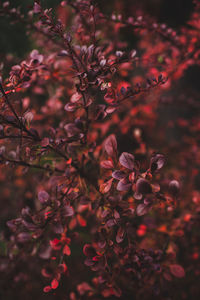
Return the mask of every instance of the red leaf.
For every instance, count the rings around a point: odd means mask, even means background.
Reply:
[[[104,194],[105,193],[106,193],[111,189],[113,178],[111,178],[111,179],[104,183],[100,185],[100,192]]]
[[[51,287],[52,289],[56,289],[57,288],[59,284],[58,280],[54,278],[51,283]]]
[[[50,286],[45,286],[43,289],[44,292],[47,293],[53,288]]]
[[[170,265],[170,270],[173,275],[178,278],[181,278],[185,276],[185,271],[182,266],[177,264],[172,264],[174,265]]]
[[[79,224],[80,224],[81,227],[85,227],[87,224],[86,220],[80,215],[77,215],[77,219]]]
[[[71,251],[68,245],[65,245],[63,249],[63,254],[67,255],[68,256],[69,256],[71,255]]]

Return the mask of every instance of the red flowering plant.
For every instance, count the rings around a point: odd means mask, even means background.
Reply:
[[[17,291],[22,282],[26,299],[32,299],[33,288],[42,285],[43,291],[39,290],[35,295],[40,298],[45,293],[49,293],[49,297],[56,295],[62,299],[116,299],[187,299],[188,295],[195,297],[198,292],[197,280],[199,257],[198,233],[199,217],[199,192],[197,186],[199,164],[198,135],[200,126],[198,116],[199,102],[197,93],[192,93],[183,86],[181,81],[190,66],[199,66],[199,23],[200,9],[197,2],[188,24],[177,32],[165,24],[159,24],[151,17],[136,10],[135,15],[126,18],[121,14],[104,15],[93,0],[61,1],[57,14],[63,19],[56,18],[51,9],[43,9],[38,0],[25,16],[17,8],[11,8],[9,2],[1,4],[0,15],[9,16],[13,22],[23,22],[35,43],[35,49],[22,61],[12,65],[8,79],[3,77],[0,84],[0,146],[1,182],[5,183],[2,193],[3,199],[14,199],[17,204],[8,201],[13,208],[12,218],[6,222],[9,229],[2,233],[2,243],[5,248],[1,253],[0,270],[4,276],[3,289],[7,288],[7,297],[11,297],[8,286]],[[121,40],[122,30],[128,28],[137,39],[135,49],[129,49],[128,41]],[[185,115],[188,110],[192,112],[189,116]]]

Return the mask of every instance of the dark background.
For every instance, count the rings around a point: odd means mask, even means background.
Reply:
[[[142,9],[162,23],[166,23],[170,26],[177,29],[186,22],[189,17],[192,10],[193,6],[192,0],[175,0],[171,1],[167,0],[102,0],[96,0],[95,1],[104,13],[110,14],[113,12],[123,12],[123,15],[127,17],[133,15],[136,7]],[[9,19],[2,17],[0,19],[0,31],[1,35],[0,50],[0,59],[1,61],[4,55],[10,53],[15,55],[21,59],[31,48],[31,43],[27,35],[26,35],[24,26],[20,24],[14,24],[13,26],[9,24]],[[33,0],[11,0],[10,4],[14,7],[20,6],[22,11],[25,12],[31,7],[34,2]],[[43,7],[48,8],[56,8],[60,1],[58,0],[41,0]]]

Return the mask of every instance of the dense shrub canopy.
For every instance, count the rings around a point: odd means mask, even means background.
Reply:
[[[151,11],[131,1],[114,1],[109,5],[90,0],[69,0],[56,3],[55,9],[45,8],[38,0],[30,6],[13,7],[13,3],[3,2],[0,7],[0,16],[16,26],[22,26],[27,33],[28,44],[22,59],[11,53],[2,54],[3,60],[0,67],[0,176],[2,222],[0,248],[1,299],[44,299],[105,299],[197,299],[199,292],[199,241],[200,201],[199,180],[200,154],[199,150],[200,110],[198,77],[200,60],[200,4],[194,0],[189,15],[175,30],[166,23],[159,23]]]

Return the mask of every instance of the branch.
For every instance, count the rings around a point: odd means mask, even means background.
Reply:
[[[19,125],[19,129],[23,130],[25,132],[35,140],[39,140],[37,141],[41,140],[33,134],[32,133],[32,132],[28,130],[24,124],[19,118],[19,117],[16,112],[13,106],[9,100],[9,99],[5,92],[1,83],[0,84],[0,91],[1,91],[6,102],[10,109],[14,115]]]
[[[16,165],[19,165],[32,168],[40,169],[42,170],[54,172],[65,173],[65,171],[63,170],[59,170],[61,169],[55,168],[53,169],[48,167],[44,167],[40,165],[34,164],[30,164],[26,162],[22,161],[12,160],[7,158],[1,157],[2,158],[1,162],[5,163],[6,162],[12,163]]]

